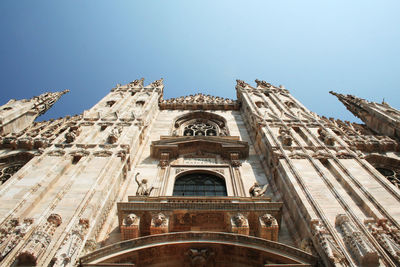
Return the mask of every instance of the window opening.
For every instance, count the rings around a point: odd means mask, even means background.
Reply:
[[[217,134],[217,130],[216,126],[212,125],[208,123],[200,122],[196,122],[185,126],[184,131],[184,136],[216,136]]]
[[[214,175],[207,173],[192,173],[180,177],[176,179],[174,187],[173,195],[176,196],[227,196],[226,186],[224,179],[218,177]]]

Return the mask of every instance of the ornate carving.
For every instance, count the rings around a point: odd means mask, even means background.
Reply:
[[[277,221],[275,217],[268,213],[266,213],[259,217],[259,219],[258,236],[265,239],[274,241],[278,241],[279,226]]]
[[[274,216],[273,216],[270,214],[267,213],[263,215],[260,218],[261,222],[267,227],[273,226],[274,225],[278,225],[277,221]]]
[[[21,148],[31,150],[33,147],[33,139],[29,137],[23,137],[18,139],[18,147]]]
[[[79,221],[68,234],[61,245],[52,261],[53,266],[65,266],[69,264],[74,264],[77,259],[84,238],[88,231],[89,225],[89,219],[80,219]]]
[[[322,140],[326,145],[330,146],[334,146],[335,144],[336,138],[335,140],[334,136],[329,133],[325,129],[321,128],[318,129],[319,139]]]
[[[126,226],[130,226],[138,223],[139,219],[139,218],[135,213],[134,215],[133,213],[128,215],[124,218],[123,223],[123,225]]]
[[[231,160],[230,158],[232,167],[240,167],[242,165],[240,160],[239,159],[239,153],[232,153],[230,154]]]
[[[325,253],[328,259],[334,264],[345,262],[345,257],[330,234],[327,230],[322,224],[319,220],[315,220],[313,221],[312,222],[312,231],[313,237],[315,240],[320,246]]]
[[[140,236],[140,228],[139,230],[140,222],[140,217],[133,213],[127,215],[123,218],[122,225],[120,226],[122,237],[122,239],[125,240],[136,238]]]
[[[340,228],[343,234],[345,243],[352,252],[352,253],[357,260],[359,264],[364,266],[368,264],[370,266],[379,266],[379,256],[377,252],[374,248],[369,242],[362,234],[350,221],[347,215],[343,214],[336,215],[335,225]]]
[[[263,186],[259,185],[256,181],[252,187],[250,187],[249,192],[252,197],[259,197],[264,196],[265,193],[268,187],[268,184],[266,184]]]
[[[237,101],[232,100],[227,98],[216,97],[209,95],[205,95],[200,93],[195,95],[183,96],[177,98],[173,98],[165,100],[161,100],[159,104],[161,109],[179,109],[184,107],[186,109],[198,109],[202,107],[210,109],[220,109],[224,110],[229,109],[238,109],[239,107]]]
[[[118,126],[114,128],[111,131],[110,135],[108,137],[108,141],[111,145],[112,144],[116,143],[122,132],[122,127]]]
[[[150,196],[151,191],[155,188],[152,185],[149,189],[147,182],[148,182],[147,179],[142,179],[142,181],[138,181],[138,179],[137,178],[140,173],[138,172],[135,176],[135,180],[138,185],[138,187],[136,193],[137,196]]]
[[[85,243],[84,249],[83,250],[83,254],[87,254],[97,249],[98,247],[98,243],[93,239],[88,239]]]
[[[70,127],[69,131],[65,134],[65,138],[67,143],[71,143],[75,141],[76,137],[80,134],[80,129],[76,126],[72,126],[74,127]]]
[[[273,86],[269,83],[265,82],[267,81],[261,80],[256,79],[255,81],[257,85],[257,87],[266,88],[273,88]]]
[[[293,140],[290,134],[290,131],[282,127],[279,130],[279,134],[278,138],[281,142],[283,146],[291,146]]]
[[[241,213],[237,213],[236,215],[231,218],[232,226],[237,227],[248,227],[248,221],[246,217],[242,214]]]
[[[192,248],[188,250],[187,254],[190,260],[190,266],[195,267],[202,267],[211,266],[209,265],[211,258],[211,256],[215,254],[212,252],[207,248]]]
[[[139,86],[143,87],[144,78],[140,78],[142,79],[137,79],[133,81],[130,83],[129,82],[129,86]]]
[[[0,166],[0,185],[4,183],[14,175],[17,171],[23,167],[25,163],[23,162],[17,162],[13,163],[7,164]]]
[[[242,80],[238,79],[236,80],[237,84],[236,86],[241,88],[243,89],[247,87],[247,86],[251,88],[251,86],[247,83]]]
[[[0,230],[0,260],[4,258],[20,241],[25,235],[28,231],[33,223],[33,219],[29,218],[24,219],[23,223],[19,224],[19,219],[12,219],[7,222]]]
[[[35,97],[33,99],[35,102],[33,109],[35,111],[38,113],[38,116],[43,115],[48,109],[52,107],[57,100],[63,95],[70,91],[68,90],[63,90],[65,91],[52,93],[48,92]]]
[[[155,227],[166,227],[168,223],[168,220],[166,216],[162,213],[157,213],[153,215],[151,224]]]
[[[163,168],[167,167],[169,164],[169,153],[165,152],[162,152],[160,156],[160,161],[159,165]]]
[[[34,232],[30,238],[20,254],[18,255],[19,263],[25,265],[36,265],[37,261],[50,244],[52,236],[53,236],[56,229],[62,222],[61,217],[57,214],[51,214],[48,218],[45,224],[40,227],[39,229]]]
[[[159,79],[161,80],[157,80],[151,83],[150,86],[154,87],[154,88],[158,87],[162,87],[163,85],[163,78]]]
[[[400,264],[400,233],[398,229],[389,223],[385,220],[381,220],[376,223],[373,219],[369,221],[366,221],[366,225],[368,229],[371,233],[385,250]]]

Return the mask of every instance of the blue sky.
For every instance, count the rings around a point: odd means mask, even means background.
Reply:
[[[399,90],[400,52],[400,1],[233,1],[43,1],[21,0],[17,1],[1,0],[0,5],[0,82],[1,86],[0,105],[12,98],[28,98],[46,91],[70,89],[70,93],[64,96],[42,119],[78,114],[89,108],[104,96],[117,83],[123,84],[144,76],[146,84],[163,77],[165,86],[164,98],[174,97],[201,92],[223,97],[236,98],[235,85],[238,78],[254,84],[255,79],[263,79],[276,85],[283,84],[298,99],[310,109],[318,114],[353,121],[354,117],[328,92],[332,90],[356,95],[371,100],[381,102],[383,98],[394,107],[400,108]]]

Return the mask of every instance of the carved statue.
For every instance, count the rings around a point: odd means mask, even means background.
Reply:
[[[312,229],[312,231],[314,238],[320,245],[324,251],[329,260],[334,264],[340,263],[345,261],[345,257],[330,234],[327,230],[318,219],[313,222]]]
[[[264,214],[261,218],[265,225],[266,226],[268,227],[274,225],[272,224],[277,224],[275,217],[270,214],[266,213],[267,214]]]
[[[267,88],[271,88],[272,86],[271,84],[263,80],[260,80],[256,79],[255,81],[257,85],[257,86]]]
[[[247,83],[242,80],[237,79],[236,82],[237,82],[237,86],[244,88],[248,85]]]
[[[233,221],[236,227],[242,227],[247,226],[247,220],[245,216],[243,214],[239,213],[238,214],[233,217],[232,216],[232,221]]]
[[[123,222],[123,225],[128,226],[129,226],[136,223],[138,220],[138,219],[137,215],[133,214],[130,214],[126,216]]]
[[[259,197],[264,196],[265,193],[268,187],[268,184],[265,184],[265,185],[261,187],[258,183],[259,182],[255,182],[253,186],[249,189],[249,192],[252,197]]]
[[[319,137],[325,144],[329,146],[333,146],[335,143],[335,138],[324,129],[320,128],[318,129]]]
[[[284,146],[291,146],[293,140],[289,133],[290,133],[289,130],[287,130],[282,127],[279,130],[279,132],[280,136],[278,137],[281,141]]]
[[[154,215],[152,219],[154,223],[154,226],[158,227],[163,226],[167,223],[167,217],[162,213],[158,213]]]
[[[78,127],[74,126],[76,127],[71,127],[68,132],[64,135],[67,143],[71,143],[75,141],[76,137],[79,135],[80,131],[79,132]]]
[[[123,129],[119,126],[120,127],[116,127],[112,129],[110,134],[108,138],[108,142],[112,144],[116,142],[117,142],[117,141],[121,134],[122,130]]]
[[[154,188],[152,185],[150,188],[148,188],[147,179],[142,179],[142,180],[140,183],[137,178],[140,173],[138,172],[135,176],[135,180],[138,185],[137,191],[136,194],[138,196],[149,196],[151,192]]]

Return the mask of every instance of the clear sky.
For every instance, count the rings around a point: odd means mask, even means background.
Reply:
[[[70,93],[64,96],[42,119],[78,114],[91,107],[105,95],[118,83],[124,84],[143,76],[147,84],[163,76],[165,85],[164,98],[176,97],[201,92],[223,97],[236,98],[235,79],[242,79],[253,85],[256,78],[265,80],[275,85],[283,84],[293,95],[310,109],[318,114],[353,121],[353,117],[336,98],[328,94],[330,90],[351,94],[381,103],[383,98],[394,107],[400,108],[399,90],[400,86],[400,1],[343,0],[309,1],[164,1],[63,1],[1,0],[0,5],[0,104],[4,104],[9,98],[28,98],[46,91],[70,89]]]

